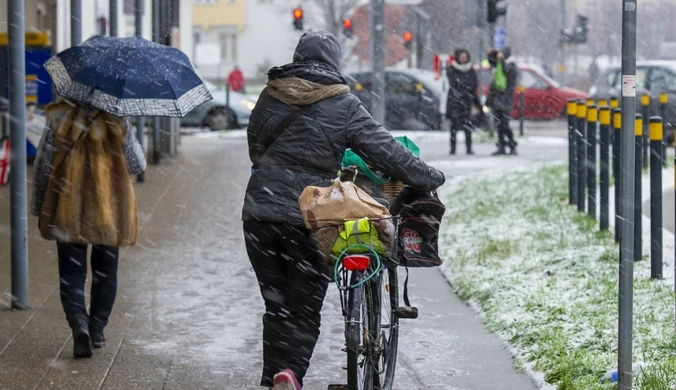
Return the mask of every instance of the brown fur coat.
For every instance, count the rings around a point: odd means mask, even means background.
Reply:
[[[62,242],[101,245],[117,247],[131,245],[136,242],[138,233],[137,206],[131,178],[128,172],[123,149],[123,141],[125,134],[124,123],[122,119],[97,110],[63,101],[47,106],[47,118],[54,131],[54,156],[49,180],[45,192],[39,220],[39,229],[44,238]]]

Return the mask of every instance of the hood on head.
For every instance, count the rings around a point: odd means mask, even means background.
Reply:
[[[458,49],[454,52],[454,56],[456,61],[457,62],[459,58],[463,53],[466,54],[467,54],[468,62],[468,63],[471,62],[471,55],[468,50],[462,49]]]
[[[338,41],[333,34],[323,31],[311,31],[303,34],[300,39],[294,53],[293,62],[317,62],[325,64],[337,71],[341,70],[342,50]]]
[[[511,48],[507,47],[504,47],[502,51],[503,55],[505,60],[509,59],[511,56]]]

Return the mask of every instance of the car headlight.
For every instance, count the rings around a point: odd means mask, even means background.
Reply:
[[[242,99],[241,102],[242,106],[246,109],[251,112],[254,108],[256,104],[256,103],[250,100],[244,99]]]

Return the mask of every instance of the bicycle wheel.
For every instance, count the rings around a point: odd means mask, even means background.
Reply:
[[[369,323],[369,333],[375,342],[368,356],[370,364],[373,368],[373,390],[391,390],[393,386],[397,355],[398,343],[399,320],[397,315],[398,299],[398,278],[396,268],[385,268],[377,279],[373,281],[370,291],[371,295],[369,306],[372,319]]]
[[[348,381],[348,390],[373,390],[373,376],[372,365],[368,363],[367,354],[370,342],[369,327],[368,320],[372,317],[368,311],[369,283],[366,283],[358,287],[348,291],[348,316],[346,320],[347,377]],[[355,285],[362,279],[363,275],[359,272],[352,272],[350,285]]]

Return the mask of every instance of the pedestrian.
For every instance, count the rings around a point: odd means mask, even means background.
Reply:
[[[73,335],[75,358],[92,357],[92,348],[102,348],[106,342],[104,332],[116,298],[119,248],[136,243],[138,231],[137,208],[131,176],[143,173],[146,165],[144,153],[128,121],[75,101],[65,99],[48,106],[46,110],[47,123],[40,142],[34,166],[34,182],[32,204],[32,214],[39,217],[39,229],[43,238],[57,242],[61,302]],[[92,245],[91,258],[92,278],[89,313],[85,301],[85,286],[87,275],[87,250]]]
[[[511,156],[517,154],[516,148],[517,143],[514,139],[513,132],[509,126],[510,114],[512,110],[514,102],[514,94],[518,78],[518,69],[516,65],[511,59],[511,50],[505,47],[502,52],[492,49],[488,53],[488,61],[494,72],[494,76],[490,88],[486,104],[492,111],[492,113],[497,123],[498,133],[498,150],[492,155],[502,155],[506,154],[506,147],[509,147]]]
[[[228,83],[231,91],[236,92],[244,93],[245,83],[244,75],[243,74],[237,65],[233,69],[228,76]]]
[[[259,284],[265,305],[263,320],[263,371],[260,385],[275,390],[300,390],[320,331],[320,312],[331,275],[330,267],[322,259],[300,213],[298,199],[305,186],[329,186],[341,167],[342,155],[350,147],[368,163],[395,180],[400,180],[422,191],[432,191],[444,183],[444,175],[416,157],[373,119],[357,97],[351,94],[346,81],[340,73],[342,50],[335,36],[322,30],[304,33],[296,48],[292,63],[270,69],[267,85],[251,115],[247,133],[252,172],[247,188],[243,209],[243,229],[248,255]]]
[[[478,80],[477,75],[473,68],[470,55],[468,51],[463,49],[458,49],[455,53],[454,59],[448,68],[447,75],[449,82],[449,90],[448,94],[446,115],[450,122],[450,154],[455,154],[456,150],[456,136],[458,131],[465,131],[466,151],[468,155],[474,154],[472,150],[472,134],[473,124],[471,120],[473,106],[478,100],[477,92]]]

